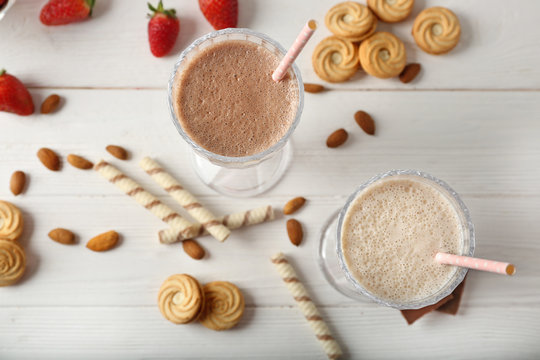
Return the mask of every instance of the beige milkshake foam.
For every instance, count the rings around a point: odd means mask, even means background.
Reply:
[[[438,251],[459,254],[463,246],[462,229],[458,215],[453,205],[437,188],[409,175],[399,175],[379,180],[364,189],[351,204],[345,216],[342,227],[341,243],[346,266],[354,278],[368,291],[381,299],[398,303],[418,301],[429,297],[445,287],[456,273],[457,267],[443,266],[435,262],[435,255]]]
[[[235,40],[227,40],[210,45],[188,60],[188,64],[177,77],[173,92],[174,109],[184,131],[191,139],[206,150],[223,156],[238,157],[249,156],[265,151],[283,138],[294,121],[299,101],[299,91],[296,79],[287,74],[280,82],[273,82],[271,75],[279,64],[281,58],[264,47],[249,41]]]

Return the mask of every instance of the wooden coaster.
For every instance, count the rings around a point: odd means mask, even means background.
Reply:
[[[417,320],[426,314],[433,311],[437,309],[448,302],[453,299],[453,295],[449,294],[448,296],[442,299],[438,302],[432,305],[427,306],[419,309],[407,310],[401,310],[402,315],[406,320],[409,325],[413,324]]]
[[[452,293],[453,297],[453,299],[449,301],[442,305],[438,308],[435,310],[442,312],[452,315],[456,315],[458,311],[460,304],[461,298],[463,293],[466,277],[455,289]]]
[[[456,287],[452,293],[435,304],[423,308],[411,310],[401,310],[402,315],[406,320],[409,325],[410,325],[420,318],[426,314],[435,310],[448,314],[455,315],[459,308],[461,298],[463,293],[466,276],[465,279]]]

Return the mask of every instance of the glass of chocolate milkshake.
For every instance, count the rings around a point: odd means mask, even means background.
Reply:
[[[344,207],[330,219],[323,229],[318,254],[319,265],[330,284],[342,293],[354,299],[375,301],[380,304],[400,309],[418,309],[435,303],[450,294],[465,277],[468,269],[438,264],[435,260],[435,254],[440,251],[459,255],[472,256],[475,248],[474,228],[467,208],[457,193],[444,182],[426,173],[414,170],[394,170],[376,176],[360,186],[348,199]]]
[[[289,140],[299,121],[303,107],[303,85],[299,69],[294,64],[281,82],[273,82],[271,75],[286,52],[282,46],[265,35],[246,29],[225,29],[208,34],[200,38],[182,52],[174,68],[168,87],[169,105],[174,125],[192,150],[192,158],[195,171],[204,183],[220,193],[231,196],[252,196],[264,192],[278,182],[283,175],[292,157],[292,148]]]

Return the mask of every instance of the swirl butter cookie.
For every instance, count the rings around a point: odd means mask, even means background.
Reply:
[[[166,279],[159,290],[158,299],[159,308],[163,316],[168,320],[176,324],[184,324],[196,320],[200,314],[204,304],[204,295],[201,287],[198,281],[189,275],[185,274],[175,274]]]
[[[23,228],[23,220],[21,212],[16,206],[8,202],[0,200],[0,239],[5,239],[14,241],[18,239],[22,232]]]
[[[389,78],[397,76],[402,72],[406,64],[406,54],[405,47],[402,41],[391,33],[385,32],[378,32],[362,42],[359,49],[359,57],[362,68],[370,75],[380,78]]]
[[[367,2],[368,6],[375,14],[382,21],[390,23],[394,23],[402,21],[406,19],[410,14],[412,10],[414,4],[414,0],[368,0]]]
[[[455,47],[459,41],[461,32],[460,24],[458,18],[451,10],[441,7],[434,7],[423,10],[416,18],[413,25],[412,34],[418,46],[423,50],[428,53],[436,55],[447,53]]]
[[[358,3],[349,1],[347,2],[339,3],[331,8],[325,16],[325,24],[332,33],[337,36],[353,42],[361,41],[374,33],[377,25],[377,19],[369,9],[370,8]]]
[[[239,289],[233,284],[229,282],[220,281],[216,281],[204,285],[203,288],[205,299],[205,304],[204,309],[199,320],[206,327],[213,330],[225,330],[234,327],[240,320],[243,314],[245,305],[243,296]]]
[[[0,239],[0,286],[8,286],[13,284],[19,280],[23,276],[26,265],[26,260],[25,253],[22,247],[16,242],[4,239]]]
[[[322,79],[329,82],[342,82],[347,80],[355,74],[359,67],[359,63],[357,54],[358,50],[356,45],[349,41],[333,36],[324,39],[317,45],[312,56],[312,61],[313,67],[318,76]]]

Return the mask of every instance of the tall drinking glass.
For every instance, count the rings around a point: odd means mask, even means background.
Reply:
[[[426,297],[409,301],[394,301],[382,298],[365,287],[352,273],[344,257],[344,250],[342,240],[344,236],[344,220],[355,201],[367,189],[388,179],[409,179],[420,182],[432,188],[449,202],[457,217],[458,231],[460,242],[458,255],[473,256],[475,247],[475,239],[474,228],[469,211],[457,193],[446,183],[424,172],[413,170],[393,170],[374,177],[361,185],[354,193],[350,195],[343,207],[332,215],[323,227],[317,254],[318,263],[326,279],[336,290],[353,299],[363,301],[373,301],[379,304],[400,309],[418,309],[436,303],[451,293],[463,280],[467,272],[467,268],[458,268],[444,285]],[[366,250],[356,249],[361,252]],[[374,222],[380,219],[373,219]]]
[[[192,149],[191,156],[194,169],[202,181],[211,188],[225,195],[241,197],[254,196],[267,190],[277,183],[284,174],[292,158],[292,147],[290,143],[290,138],[299,122],[303,107],[303,84],[299,70],[294,63],[289,71],[289,75],[297,85],[297,103],[295,115],[288,129],[281,139],[263,151],[252,155],[235,157],[221,155],[208,150],[196,142],[186,131],[179,120],[179,116],[175,107],[179,90],[179,84],[186,68],[197,54],[207,48],[224,41],[234,40],[252,43],[265,48],[275,55],[280,59],[285,55],[286,51],[281,45],[267,36],[247,29],[233,28],[210,33],[198,39],[182,52],[175,66],[168,85],[168,97],[171,116],[174,124],[179,133]],[[246,89],[246,96],[250,96],[250,92]],[[264,76],[271,76],[271,74],[260,74]]]

